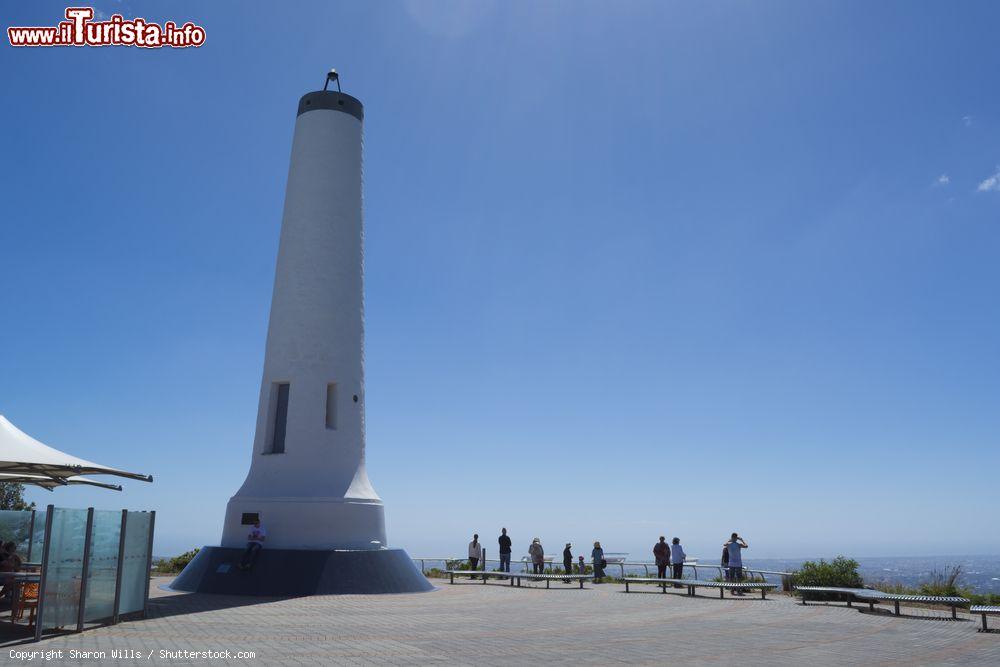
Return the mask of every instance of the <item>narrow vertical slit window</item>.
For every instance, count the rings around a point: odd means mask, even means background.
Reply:
[[[330,383],[327,385],[326,402],[326,428],[332,430],[337,430],[337,387],[336,383]]]
[[[275,403],[273,436],[271,446],[271,453],[285,453],[285,441],[289,394],[289,383],[275,383],[272,390],[275,391]]]

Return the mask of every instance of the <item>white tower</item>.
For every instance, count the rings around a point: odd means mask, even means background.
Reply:
[[[293,138],[251,464],[246,480],[227,505],[221,547],[204,547],[171,585],[178,590],[255,595],[295,595],[329,593],[393,593],[429,591],[433,588],[403,550],[386,547],[383,504],[369,482],[365,466],[362,151],[363,106],[359,100],[341,92],[336,71],[331,71],[323,91],[308,93],[300,99]],[[268,532],[266,542],[249,567],[241,561],[251,525],[258,517]],[[338,91],[327,90],[331,82],[336,82]]]
[[[224,547],[245,545],[248,522],[257,515],[269,531],[268,547],[298,549],[376,549],[386,545],[383,504],[370,483],[365,467],[362,164],[363,106],[359,100],[342,93],[325,90],[308,94],[300,100],[293,138],[251,464],[246,480],[228,504],[222,541]]]

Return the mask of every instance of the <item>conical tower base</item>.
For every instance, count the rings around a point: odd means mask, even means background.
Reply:
[[[353,550],[319,550],[261,549],[249,572],[238,567],[244,549],[217,547],[204,547],[172,583],[170,588],[180,591],[218,594],[264,596],[298,596],[332,594],[374,594],[427,592],[434,589],[403,549]]]

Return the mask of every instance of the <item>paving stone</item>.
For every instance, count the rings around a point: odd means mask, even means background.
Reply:
[[[977,620],[963,612],[955,622],[946,609],[904,608],[904,617],[832,604],[801,605],[784,595],[720,599],[709,594],[693,598],[652,588],[648,593],[624,594],[622,586],[605,584],[587,587],[519,588],[498,584],[436,582],[439,588],[431,593],[400,595],[328,596],[282,599],[176,593],[158,588],[170,579],[153,579],[148,618],[13,647],[20,650],[51,649],[69,650],[106,651],[111,665],[111,650],[130,648],[145,652],[141,660],[118,660],[118,664],[136,664],[153,651],[152,662],[199,665],[212,664],[352,665],[367,664],[521,665],[530,662],[560,664],[664,664],[704,665],[734,662],[753,665],[1000,665],[1000,633],[977,633]],[[158,651],[231,651],[230,660],[161,659]],[[254,659],[238,659],[237,651],[254,651]],[[78,660],[74,664],[95,664],[94,660]],[[8,647],[3,649],[4,662],[9,662]]]

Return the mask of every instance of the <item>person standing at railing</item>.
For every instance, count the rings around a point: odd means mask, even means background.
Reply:
[[[537,537],[533,539],[532,543],[529,547],[529,556],[531,557],[533,568],[533,574],[544,574],[544,550],[539,538]]]
[[[741,550],[748,548],[748,544],[737,533],[733,532],[730,540],[724,544],[728,555],[728,564],[729,580],[733,583],[739,583],[742,579],[742,565]],[[738,596],[743,596],[742,591],[735,591],[731,594]]]
[[[592,556],[592,565],[594,572],[594,583],[600,583],[599,580],[605,576],[604,569],[607,563],[604,556],[604,552],[599,541],[595,541],[591,556]]]
[[[653,553],[657,568],[657,578],[666,578],[666,573],[670,563],[670,549],[666,541],[664,536],[659,536],[659,542],[654,545],[653,549]]]
[[[722,546],[723,548],[720,564],[723,571],[723,575],[726,582],[730,582],[729,559],[729,555],[728,544]]]
[[[567,574],[573,574],[573,557],[571,551],[572,547],[571,543],[566,543],[563,553],[563,558],[564,572]]]
[[[580,555],[578,558],[578,572],[581,576],[586,574],[586,568],[584,556]]]
[[[682,579],[684,563],[686,555],[681,545],[678,537],[674,537],[670,548],[671,552],[671,558],[673,566],[673,579]],[[674,584],[674,587],[681,587],[681,584]]]
[[[474,534],[473,539],[469,544],[468,550],[468,554],[470,569],[474,571],[478,569],[478,564],[482,557],[482,546],[478,539],[478,534]]]
[[[499,547],[500,571],[505,572],[510,572],[510,564],[512,549],[512,542],[510,538],[507,534],[507,529],[502,527],[502,532],[498,539]]]

